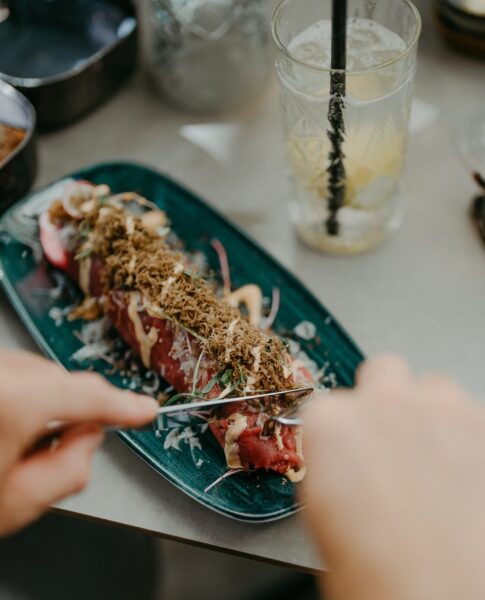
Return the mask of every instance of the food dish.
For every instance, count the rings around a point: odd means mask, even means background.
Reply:
[[[216,236],[226,248],[231,266],[231,275],[235,289],[254,282],[262,289],[264,298],[270,298],[274,287],[281,289],[281,303],[274,329],[289,341],[293,353],[303,352],[317,371],[321,368],[327,384],[346,386],[352,385],[355,368],[363,357],[348,337],[329,314],[293,277],[217,213],[194,195],[152,170],[128,163],[107,163],[73,174],[72,178],[89,180],[97,184],[107,183],[116,194],[130,188],[149,198],[170,216],[172,228],[186,243],[186,247],[195,260],[200,260],[202,252],[207,258],[209,270],[219,270],[217,255],[210,242]],[[228,471],[223,452],[211,433],[192,422],[170,431],[140,431],[120,432],[119,436],[153,467],[194,499],[225,515],[245,521],[259,522],[277,519],[293,513],[300,506],[294,496],[294,485],[278,473],[242,472],[218,485],[210,487]],[[7,235],[0,244],[0,268],[4,271],[3,285],[17,310],[43,350],[68,369],[93,368],[103,373],[115,384],[147,391],[150,383],[139,373],[131,378],[100,360],[79,361],[85,348],[89,324],[84,327],[65,318],[73,303],[81,300],[77,287],[67,282],[61,295],[58,283],[58,272],[46,270],[46,263],[34,261],[34,253]],[[48,207],[59,194],[59,182],[30,196],[9,211],[0,222],[0,228],[6,229],[8,220],[40,211],[39,207]]]
[[[79,285],[85,296],[82,304],[71,311],[67,318],[94,321],[102,316],[108,319],[147,369],[162,377],[178,394],[164,402],[182,401],[181,393],[188,393],[209,399],[295,389],[313,383],[313,378],[301,360],[291,355],[283,341],[270,330],[277,313],[277,305],[263,315],[263,293],[257,284],[248,284],[236,290],[231,290],[228,265],[224,248],[218,240],[213,242],[220,254],[224,282],[209,281],[171,231],[167,214],[145,198],[133,192],[113,194],[107,184],[95,185],[86,181],[72,181],[66,183],[52,203],[39,217],[41,245],[48,262],[66,273]],[[301,428],[277,424],[269,418],[298,401],[288,394],[265,404],[242,403],[225,407],[216,414],[196,413],[197,417],[205,419],[211,431],[222,447],[229,468],[247,470],[260,469],[273,470],[296,482],[304,477],[304,465]],[[110,359],[100,339],[100,358]]]

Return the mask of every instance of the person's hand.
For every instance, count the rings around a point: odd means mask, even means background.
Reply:
[[[340,391],[309,406],[305,415],[304,447],[308,470],[303,493],[308,500],[307,521],[330,571],[323,580],[330,600],[483,600],[485,594],[485,408],[444,376],[429,375],[416,380],[402,361],[393,357],[382,357],[366,363],[359,372],[355,391]]]
[[[0,349],[0,535],[10,533],[33,521],[53,503],[82,489],[88,481],[92,454],[103,440],[101,425],[117,425],[127,427],[137,427],[155,419],[157,404],[153,399],[119,390],[109,384],[100,376],[90,373],[68,374],[51,362],[31,354]],[[47,424],[51,421],[60,421],[72,424],[62,435],[56,448],[33,452],[29,452],[37,440],[47,433]]]

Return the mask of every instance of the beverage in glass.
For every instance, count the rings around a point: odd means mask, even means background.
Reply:
[[[284,0],[276,10],[273,20],[273,34],[276,45],[276,67],[280,83],[283,123],[291,181],[290,215],[300,237],[308,244],[321,250],[338,253],[359,253],[376,245],[399,226],[401,213],[399,201],[399,180],[404,161],[416,63],[417,45],[421,27],[420,15],[409,0],[348,0],[347,51],[345,75],[345,93],[342,98],[343,125],[341,146],[345,173],[341,183],[344,187],[343,202],[336,214],[337,230],[329,228],[329,171],[332,148],[329,119],[329,107],[332,103],[331,80],[338,72],[331,70],[332,0]]]

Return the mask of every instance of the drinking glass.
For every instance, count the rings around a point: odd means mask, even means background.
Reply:
[[[268,8],[266,0],[139,0],[138,5],[144,51],[149,75],[155,89],[166,99],[179,108],[196,113],[212,113],[230,110],[241,106],[259,95],[266,86],[271,68],[271,45]]]
[[[404,161],[421,22],[418,11],[409,0],[348,0],[347,41],[347,66],[345,71],[331,70],[331,26],[332,0],[282,0],[275,12],[272,24],[273,37],[276,45],[276,67],[280,85],[283,123],[291,183],[290,216],[301,239],[312,247],[334,253],[360,253],[376,245],[400,225],[399,181]],[[335,208],[330,209],[329,172],[335,135],[329,124],[329,107],[335,106],[335,94],[331,94],[332,78],[345,75],[346,92],[340,99],[344,125],[337,133],[342,135],[343,162],[345,173],[340,182],[344,189],[338,210],[333,215],[337,227],[328,226]]]

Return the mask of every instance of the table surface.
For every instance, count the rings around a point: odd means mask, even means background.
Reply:
[[[321,256],[297,243],[288,222],[286,206],[288,192],[275,82],[271,84],[263,100],[240,113],[221,119],[207,120],[175,112],[150,93],[141,74],[107,104],[74,126],[40,138],[40,185],[94,162],[112,159],[133,160],[152,165],[182,182],[221,210],[301,278],[343,324],[367,355],[390,351],[404,354],[417,370],[445,370],[475,392],[485,395],[485,370],[483,366],[485,275],[485,253],[467,217],[466,208],[475,189],[452,144],[452,134],[465,117],[479,111],[484,99],[484,64],[452,53],[443,47],[431,22],[427,0],[420,2],[425,22],[417,90],[423,124],[433,110],[422,102],[432,101],[439,117],[431,125],[411,134],[408,162],[403,181],[405,219],[400,233],[372,253],[357,258]],[[204,508],[182,494],[142,462],[118,438],[110,437],[95,460],[91,484],[84,493],[60,503],[59,509],[83,516],[145,530],[154,534],[311,570],[323,567],[303,529],[300,515],[273,524],[251,525],[231,521]],[[34,349],[32,342],[4,298],[0,296],[0,345]]]

